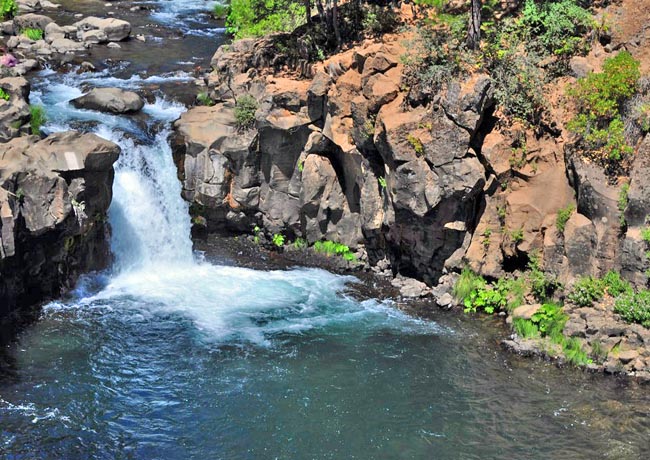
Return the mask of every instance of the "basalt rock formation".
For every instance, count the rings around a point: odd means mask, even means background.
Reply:
[[[110,260],[106,213],[112,199],[113,165],[120,153],[119,146],[91,134],[83,134],[73,131],[54,134],[42,139],[36,136],[15,137],[18,131],[7,130],[6,143],[0,143],[0,322],[8,319],[14,324],[29,317],[29,307],[50,298],[57,298],[62,291],[73,285],[79,275],[86,272],[105,268]],[[8,120],[8,126],[22,126],[25,114],[20,110],[14,110],[22,104],[12,104],[13,121]],[[26,87],[16,79],[4,79],[0,83],[6,89],[8,80],[18,89]]]
[[[221,102],[188,110],[176,124],[176,152],[184,197],[195,205],[194,210],[207,220],[209,230],[249,231],[255,225],[292,237],[301,236],[311,243],[325,238],[356,248],[363,248],[371,265],[387,258],[395,271],[436,283],[446,266],[458,266],[469,244],[486,184],[485,170],[471,145],[479,135],[493,104],[491,82],[483,75],[452,85],[441,94],[436,109],[409,106],[400,87],[402,68],[398,57],[405,51],[397,44],[373,44],[346,52],[317,70],[311,81],[272,76],[251,76],[251,65],[271,54],[257,42],[248,39],[235,45],[226,53],[222,47],[212,60],[216,71],[208,77],[210,96]],[[235,103],[227,98],[231,89],[236,94],[252,94],[259,103],[254,130],[237,129]],[[238,68],[241,73],[220,78]]]

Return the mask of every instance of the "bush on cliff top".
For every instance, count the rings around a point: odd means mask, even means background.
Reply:
[[[568,59],[575,54],[581,54],[589,50],[593,19],[590,11],[580,6],[576,0],[565,0],[549,2],[536,2],[528,0],[524,5],[519,16],[515,18],[507,17],[496,23],[485,22],[484,65],[492,75],[495,87],[495,96],[505,115],[527,122],[533,125],[539,125],[546,108],[546,101],[544,97],[544,86],[552,75],[562,74],[567,67]]]
[[[289,0],[232,0],[226,22],[226,27],[229,33],[233,34],[237,39],[249,37],[258,37],[275,32],[289,32],[305,22],[306,16],[304,2]]]

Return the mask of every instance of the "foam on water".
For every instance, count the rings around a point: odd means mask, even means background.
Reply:
[[[414,319],[397,311],[390,304],[373,301],[360,302],[345,295],[346,285],[354,278],[337,276],[322,270],[259,271],[234,267],[211,265],[192,254],[188,205],[181,197],[181,189],[168,140],[170,132],[169,124],[185,110],[183,106],[160,97],[152,104],[146,104],[143,111],[149,118],[148,122],[128,117],[106,115],[98,112],[75,109],[68,101],[81,95],[81,85],[132,87],[158,79],[186,78],[177,74],[160,77],[116,79],[103,72],[79,75],[49,76],[47,85],[35,88],[34,100],[45,106],[50,121],[44,128],[49,132],[66,130],[80,123],[98,135],[120,145],[122,152],[116,164],[112,203],[109,210],[109,220],[112,228],[111,241],[114,263],[109,275],[87,278],[79,283],[71,301],[51,303],[45,310],[51,315],[63,309],[77,311],[80,315],[98,309],[109,311],[119,310],[124,321],[135,320],[145,314],[150,318],[172,314],[189,319],[204,340],[222,343],[247,343],[263,346],[271,345],[275,337],[331,327],[338,329],[361,323],[366,331],[380,328],[395,329],[408,333],[435,333],[440,331],[434,323]],[[167,126],[155,130],[155,136],[143,132],[143,123]]]
[[[390,303],[371,300],[361,302],[345,295],[346,285],[355,279],[336,275],[317,269],[298,269],[286,271],[261,271],[236,267],[212,265],[208,263],[166,264],[159,263],[144,269],[124,272],[113,277],[101,291],[94,295],[86,296],[66,304],[60,303],[51,304],[45,310],[50,312],[65,309],[81,309],[125,307],[123,320],[146,313],[152,315],[176,314],[192,320],[204,339],[210,342],[249,343],[261,346],[270,346],[275,338],[284,334],[297,334],[334,327],[339,331],[352,327],[361,327],[364,333],[383,329],[412,334],[428,334],[445,332],[434,323],[417,319],[396,310]]]
[[[215,4],[222,2],[217,1],[212,1],[198,2],[191,0],[163,0],[156,3],[156,10],[151,15],[152,19],[164,24],[173,24],[180,29],[186,34],[193,35],[198,35],[204,33],[205,26],[210,18],[209,14],[213,9]],[[196,27],[196,25],[201,25],[201,27]]]

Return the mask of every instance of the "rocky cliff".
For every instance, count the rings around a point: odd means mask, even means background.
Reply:
[[[65,288],[70,287],[81,273],[105,268],[110,260],[107,234],[106,213],[112,197],[113,165],[121,151],[117,145],[93,135],[74,132],[57,133],[42,139],[36,136],[15,137],[20,129],[8,129],[3,131],[5,143],[0,144],[0,322],[14,316],[13,323],[29,317],[26,310],[20,316],[14,313],[50,298],[57,298]],[[19,128],[30,115],[21,109],[27,102],[17,103],[0,101],[0,108],[5,115],[12,114],[13,121],[1,125]],[[28,85],[21,79],[0,79],[0,86],[11,93],[11,99],[17,97],[14,90],[26,98]]]
[[[360,260],[375,271],[395,276],[403,296],[433,294],[440,306],[455,305],[449,289],[464,266],[492,282],[487,291],[496,290],[496,280],[521,280],[528,290],[519,301],[525,304],[515,317],[529,321],[543,302],[558,302],[566,316],[565,336],[596,355],[601,346],[609,359],[600,357],[594,369],[635,374],[650,380],[650,338],[642,325],[626,323],[614,308],[615,294],[582,305],[569,297],[577,280],[620,273],[638,289],[646,288],[650,274],[648,213],[650,193],[646,185],[650,164],[650,138],[641,132],[626,134],[634,154],[622,160],[613,172],[588,153],[565,125],[576,113],[567,89],[623,49],[640,62],[642,73],[648,70],[648,61],[642,50],[647,41],[643,21],[621,22],[636,6],[626,1],[603,10],[602,15],[612,14],[622,26],[591,42],[589,54],[566,59],[564,72],[544,83],[544,119],[535,127],[503,113],[503,101],[497,105],[497,82],[475,68],[425,94],[402,64],[412,50],[404,48],[409,38],[402,33],[364,41],[315,64],[286,54],[287,36],[242,40],[220,48],[212,59],[213,71],[204,78],[207,106],[193,107],[176,122],[175,152],[184,198],[191,202],[195,225],[214,231],[249,233],[258,226],[267,236],[280,233],[289,239],[304,238],[309,243],[328,239],[354,248]],[[508,345],[523,352],[532,349],[551,356],[547,345],[516,340]],[[648,99],[647,81],[642,78],[627,113]],[[256,101],[254,119],[242,124],[244,97],[251,112],[250,97]],[[535,294],[530,276],[540,276],[547,291]],[[410,281],[404,284],[403,277],[420,279],[434,289]]]
[[[359,249],[371,266],[390,266],[392,271],[436,285],[441,275],[469,264],[476,272],[495,279],[524,266],[532,252],[540,255],[544,268],[566,282],[582,274],[600,275],[611,269],[621,269],[635,279],[647,261],[638,255],[639,228],[645,220],[644,148],[633,164],[627,234],[620,236],[619,185],[612,185],[601,168],[571,153],[560,122],[555,133],[535,134],[516,126],[500,127],[494,109],[491,79],[479,73],[446,86],[424,106],[404,86],[401,58],[406,52],[397,39],[386,36],[382,42],[369,41],[312,67],[309,79],[274,71],[273,44],[268,39],[240,41],[218,50],[212,61],[214,70],[206,79],[208,92],[216,104],[192,108],[176,122],[176,153],[184,197],[192,203],[195,214],[204,219],[209,230],[249,232],[256,224],[273,233],[304,237],[310,243],[327,238]],[[236,120],[236,96],[253,95],[258,102],[253,129],[239,129]],[[561,232],[556,225],[559,210],[576,207]]]
[[[358,249],[371,265],[391,266],[394,271],[435,283],[447,267],[459,267],[477,223],[485,192],[493,184],[473,146],[480,144],[493,104],[490,80],[482,74],[452,85],[440,94],[435,108],[410,105],[400,87],[402,67],[398,58],[406,51],[397,43],[370,43],[339,55],[315,69],[310,80],[259,74],[252,65],[271,54],[265,41],[244,40],[218,50],[213,60],[214,72],[208,78],[209,95],[219,103],[191,109],[176,122],[176,152],[185,198],[193,203],[195,212],[205,219],[210,230],[250,231],[257,224],[271,233],[283,232],[287,237],[303,237],[310,243],[326,238]],[[252,94],[259,103],[253,130],[237,129],[235,104],[229,99],[231,94]]]

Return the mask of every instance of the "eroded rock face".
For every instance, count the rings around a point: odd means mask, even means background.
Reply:
[[[118,88],[94,88],[89,92],[81,96],[70,101],[72,105],[77,108],[93,110],[117,114],[125,114],[139,112],[144,106],[144,102],[143,98],[133,91],[129,91]]]
[[[304,238],[311,243],[325,239],[343,243],[353,248],[363,247],[371,264],[391,261],[393,270],[434,285],[445,270],[459,266],[470,241],[486,180],[486,170],[470,147],[493,103],[491,83],[485,75],[447,87],[433,108],[408,108],[400,84],[402,69],[399,57],[405,50],[395,44],[375,44],[343,53],[310,72],[315,77],[310,81],[263,76],[249,70],[264,54],[264,41],[244,40],[217,51],[213,60],[214,72],[206,78],[210,95],[217,100],[216,106],[191,108],[176,124],[176,156],[183,185],[183,196],[195,205],[192,209],[207,221],[209,230],[250,231],[256,224],[269,232]],[[242,132],[236,128],[231,90],[256,97],[259,106],[254,129]]]
[[[92,270],[105,268],[109,260],[106,215],[112,197],[113,163],[117,160],[120,150],[117,145],[91,134],[83,134],[72,131],[50,135],[41,141],[36,137],[20,137],[0,146],[0,320],[23,308],[57,296],[74,282],[79,274]]]
[[[456,272],[466,265],[488,278],[499,278],[510,272],[527,269],[530,260],[538,261],[539,267],[569,286],[580,275],[603,276],[608,270],[619,270],[638,285],[645,283],[650,262],[642,255],[648,250],[640,235],[647,218],[648,139],[642,145],[632,170],[626,226],[622,227],[618,199],[622,188],[609,182],[602,169],[576,154],[563,136],[555,132],[533,133],[525,126],[497,127],[491,79],[481,73],[449,84],[431,97],[428,105],[403,89],[401,55],[408,52],[397,43],[364,43],[300,72],[307,80],[278,75],[271,38],[239,41],[218,50],[212,61],[214,71],[204,79],[215,107],[194,107],[177,122],[176,153],[185,198],[194,204],[193,211],[207,221],[209,229],[243,232],[259,226],[269,233],[283,233],[287,238],[302,237],[311,243],[327,238],[355,248],[382,274],[388,270],[436,285],[444,274]],[[236,129],[233,93],[238,96],[249,94],[259,102],[253,130],[244,131]],[[503,2],[503,12],[516,3]]]

